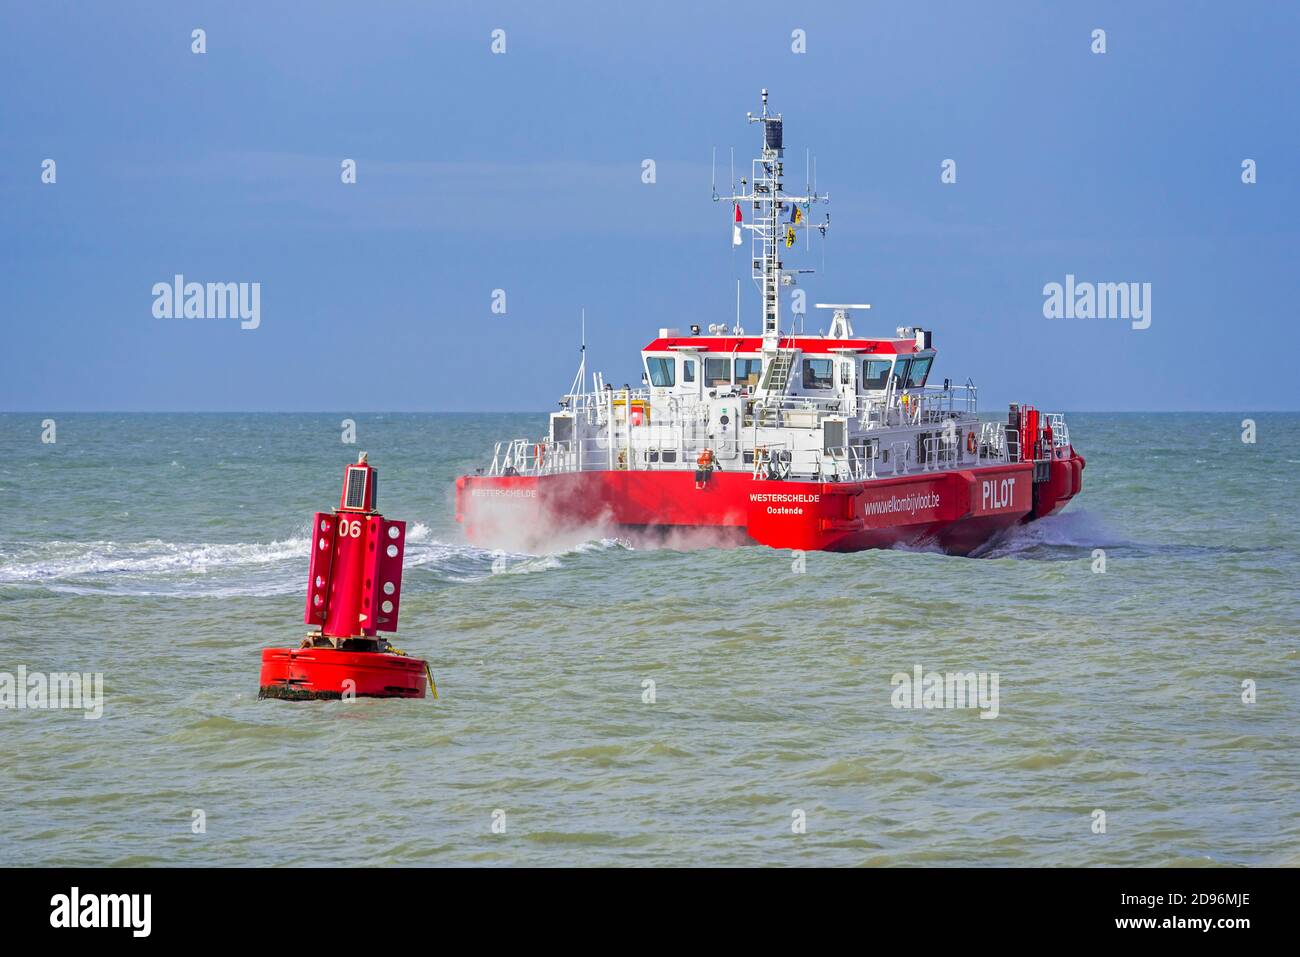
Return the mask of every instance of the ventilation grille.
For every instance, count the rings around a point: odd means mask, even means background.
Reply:
[[[358,468],[350,468],[348,471],[345,504],[346,508],[360,509],[364,507],[366,486],[366,469]]]

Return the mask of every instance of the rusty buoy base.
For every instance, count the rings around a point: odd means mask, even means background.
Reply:
[[[287,648],[266,648],[262,653],[259,698],[274,698],[286,700],[322,700],[340,699],[346,696],[392,698],[424,698],[426,694],[426,662],[420,659],[383,652],[342,651],[328,648],[291,649]]]

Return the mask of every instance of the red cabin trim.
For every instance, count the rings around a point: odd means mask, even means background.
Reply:
[[[835,339],[819,337],[793,336],[780,339],[780,349],[798,349],[806,353],[834,353],[857,350],[864,353],[885,354],[910,354],[918,351],[914,339]],[[690,347],[705,353],[757,353],[762,351],[762,337],[685,337],[656,338],[643,348],[643,352],[669,351],[675,348]]]

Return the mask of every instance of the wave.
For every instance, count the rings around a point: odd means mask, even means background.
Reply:
[[[1138,541],[1116,534],[1098,514],[1086,511],[1065,512],[1023,525],[1014,526],[1002,532],[971,553],[972,557],[981,558],[1072,559],[1083,557],[1082,553],[1101,548],[1130,556],[1172,558],[1190,558],[1282,552],[1280,546],[1249,544],[1216,544]]]
[[[889,546],[889,550],[903,552],[919,554],[926,554],[947,555],[945,549],[934,540],[918,542],[898,542]]]
[[[972,552],[972,558],[1019,558],[1078,557],[1076,551],[1131,546],[1135,544],[1114,534],[1097,514],[1086,511],[1070,511],[1051,516],[1023,525],[1017,525],[1003,531]]]
[[[265,543],[179,543],[153,539],[136,542],[94,541],[58,541],[38,543],[0,543],[0,586],[34,587],[67,594],[108,594],[142,597],[268,597],[295,593],[304,586],[310,542],[305,534]],[[447,583],[475,582],[504,574],[528,574],[561,568],[572,558],[631,546],[618,538],[584,542],[563,551],[541,555],[490,550],[436,539],[429,525],[417,521],[408,525],[405,564],[408,584],[424,578]]]
[[[81,578],[102,575],[202,574],[223,568],[261,566],[294,559],[306,559],[310,542],[304,537],[261,543],[170,543],[155,539],[132,543],[105,541],[77,542],[50,542],[24,546],[0,546],[0,583],[33,582]]]
[[[483,581],[499,575],[532,574],[566,567],[566,560],[617,550],[631,550],[632,546],[625,540],[618,538],[604,538],[580,543],[572,547],[549,553],[538,554],[484,548],[464,543],[431,542],[424,548],[408,550],[406,568],[427,568],[443,581],[458,583],[467,583]]]

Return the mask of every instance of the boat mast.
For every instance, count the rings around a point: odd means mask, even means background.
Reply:
[[[580,362],[574,379],[566,399],[571,400],[576,408],[584,386],[586,364],[585,341],[585,307],[582,307],[581,315]],[[567,401],[560,404],[567,405]]]
[[[783,238],[781,216],[793,207],[802,206],[806,217],[813,202],[829,202],[829,196],[811,189],[801,196],[789,196],[783,190],[784,158],[782,115],[769,113],[767,89],[761,90],[762,110],[761,115],[747,114],[747,122],[763,124],[763,142],[760,156],[752,161],[752,173],[748,182],[742,177],[741,186],[749,191],[737,193],[733,182],[731,197],[714,196],[715,202],[724,198],[736,204],[749,204],[750,222],[739,224],[751,231],[751,275],[761,292],[763,351],[776,352],[779,341],[780,301],[779,288],[785,275],[778,251]],[[816,227],[824,237],[829,222],[829,215]],[[789,273],[786,282],[793,282],[793,273]]]

